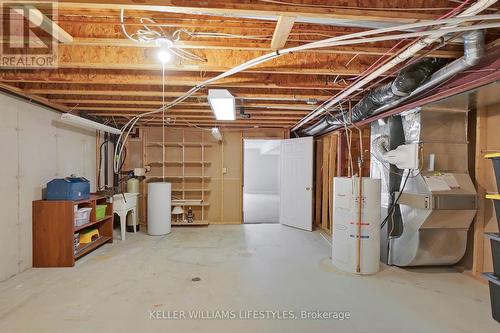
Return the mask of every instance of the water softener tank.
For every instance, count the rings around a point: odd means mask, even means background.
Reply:
[[[171,230],[171,183],[156,182],[156,183],[148,183],[148,214],[147,218],[148,224],[148,234],[155,236],[168,234]]]
[[[136,178],[130,178],[127,182],[127,193],[140,193],[139,188],[139,180]],[[133,232],[133,218],[132,214],[128,214],[127,217],[127,222],[126,224],[127,232]],[[139,231],[140,227],[139,221],[140,207],[139,209],[140,201],[141,200],[137,200],[136,213],[137,211],[136,217],[135,215],[136,220],[135,223],[137,227],[137,231]]]

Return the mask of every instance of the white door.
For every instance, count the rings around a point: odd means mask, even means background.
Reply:
[[[300,138],[283,140],[281,147],[281,175],[280,208],[280,223],[286,225],[310,231],[312,231],[312,203],[313,163],[313,137]]]

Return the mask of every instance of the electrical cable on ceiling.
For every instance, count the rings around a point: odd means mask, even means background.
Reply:
[[[495,20],[500,19],[500,15],[484,15],[480,16],[467,16],[455,18],[451,18],[435,21],[420,22],[402,25],[396,27],[384,28],[350,34],[331,38],[319,41],[266,54],[246,62],[199,84],[192,88],[186,93],[168,104],[163,106],[159,109],[144,113],[134,117],[123,126],[119,140],[126,141],[132,129],[135,125],[143,116],[160,112],[169,109],[182,102],[207,85],[224,78],[267,61],[296,51],[305,50],[316,48],[365,43],[368,42],[390,40],[422,36],[432,36],[436,34],[443,35],[449,32],[464,31],[500,27],[499,23],[477,25],[475,26],[443,28],[428,31],[366,38],[366,36],[370,36],[384,33],[416,28],[447,24],[458,24],[470,21],[487,20]],[[124,146],[115,150],[117,161],[120,156]],[[117,168],[117,163],[115,163],[115,172]]]
[[[185,60],[194,61],[206,62],[207,60],[197,55],[181,49],[177,48],[174,44],[171,37],[167,36],[167,35],[160,25],[159,27],[160,31],[155,30],[150,28],[147,24],[147,22],[157,24],[154,20],[150,18],[140,18],[140,21],[144,28],[145,29],[138,29],[135,33],[129,34],[125,27],[124,15],[125,9],[122,8],[120,12],[120,19],[121,27],[122,31],[128,39],[138,43],[149,43],[154,42],[158,44],[161,42],[166,47],[168,52],[181,58]]]

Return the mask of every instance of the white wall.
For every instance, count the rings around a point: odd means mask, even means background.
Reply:
[[[279,194],[280,184],[280,165],[279,144],[273,151],[267,151],[265,148],[266,143],[279,142],[275,140],[245,140],[244,151],[244,193],[259,194]]]
[[[58,123],[59,113],[4,94],[0,92],[0,154],[1,158],[0,177],[0,282],[32,266],[32,201],[41,199],[42,190],[51,179],[75,174],[86,177],[91,183],[91,190],[95,189],[96,159],[96,143],[95,132],[79,129]]]

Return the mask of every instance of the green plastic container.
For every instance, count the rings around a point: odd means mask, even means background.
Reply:
[[[96,220],[100,220],[104,218],[106,214],[106,211],[107,205],[97,205],[96,208]]]

